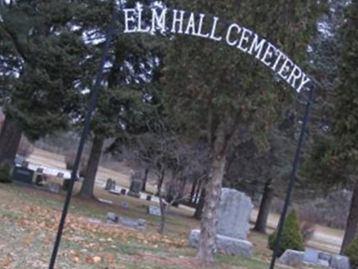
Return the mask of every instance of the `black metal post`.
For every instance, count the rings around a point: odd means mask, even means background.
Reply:
[[[288,208],[290,204],[292,193],[295,183],[298,169],[299,165],[299,161],[303,144],[306,131],[309,120],[309,116],[313,100],[314,89],[310,89],[309,98],[306,105],[304,117],[302,125],[299,139],[295,155],[293,162],[292,170],[290,180],[288,187],[284,205],[283,210],[281,214],[278,226],[277,234],[273,254],[270,265],[269,269],[274,269],[277,255],[280,245],[281,238],[284,224],[286,219]]]
[[[85,144],[90,131],[90,126],[93,114],[97,104],[100,86],[103,79],[104,66],[108,58],[110,46],[114,33],[114,27],[117,10],[116,9],[116,5],[114,5],[114,9],[112,19],[108,28],[106,35],[105,48],[104,46],[103,54],[99,68],[96,74],[95,81],[93,88],[91,92],[91,96],[89,106],[85,116],[84,127],[81,136],[71,176],[69,188],[67,192],[65,202],[63,207],[62,214],[56,238],[53,249],[49,266],[49,269],[54,269],[55,264],[57,255],[63,232],[64,226],[72,196],[74,184],[76,180],[79,166],[84,147]]]

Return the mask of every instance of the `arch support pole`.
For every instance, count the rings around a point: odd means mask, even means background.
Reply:
[[[278,226],[276,239],[273,253],[269,269],[274,269],[278,251],[279,251],[281,240],[283,229],[291,199],[292,194],[296,180],[299,167],[299,162],[302,151],[303,145],[308,123],[314,96],[314,88],[312,88],[309,93],[309,98],[306,105],[305,110],[304,116],[301,129],[298,143],[293,162],[291,174],[284,205],[280,218]]]
[[[93,114],[96,108],[98,100],[99,92],[103,78],[104,74],[104,68],[107,61],[108,61],[111,42],[114,36],[114,26],[117,12],[115,4],[114,9],[112,17],[110,24],[106,33],[106,39],[102,57],[100,65],[96,74],[95,81],[91,93],[89,105],[85,117],[84,126],[82,131],[80,140],[73,168],[71,175],[69,187],[67,192],[57,233],[49,265],[49,269],[54,269],[55,264],[61,240],[65,223],[69,208],[72,196],[75,181],[77,180],[77,176],[80,163],[84,147],[87,139],[90,132],[90,125],[92,120]]]

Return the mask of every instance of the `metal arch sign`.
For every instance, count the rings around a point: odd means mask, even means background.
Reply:
[[[298,65],[283,52],[273,44],[250,29],[241,26],[237,23],[232,23],[224,26],[224,31],[218,31],[219,25],[223,23],[217,16],[211,16],[201,13],[188,12],[184,10],[172,9],[165,8],[161,9],[153,8],[149,8],[149,16],[144,14],[144,10],[140,5],[135,8],[125,8],[121,10],[124,20],[124,34],[139,33],[146,33],[154,35],[159,32],[162,34],[177,34],[188,35],[223,43],[253,57],[269,68],[280,78],[289,84],[295,91],[300,92],[304,89],[309,89],[312,85],[312,81]],[[209,29],[204,30],[204,23],[209,23]]]

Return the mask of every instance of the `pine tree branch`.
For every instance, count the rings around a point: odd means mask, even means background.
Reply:
[[[26,55],[26,49],[22,46],[17,37],[15,33],[13,33],[2,21],[0,24],[0,32],[7,36],[13,45],[13,47],[18,55],[26,62],[28,61],[28,59]]]

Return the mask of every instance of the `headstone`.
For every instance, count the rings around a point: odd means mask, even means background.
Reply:
[[[63,181],[62,188],[64,191],[68,191],[70,187],[71,181],[71,179],[64,179]]]
[[[320,252],[318,256],[319,260],[326,261],[328,264],[329,265],[331,261],[332,257],[332,255],[328,253],[322,252]]]
[[[126,189],[121,189],[120,194],[122,195],[126,195]]]
[[[143,219],[138,219],[137,221],[137,225],[139,229],[145,229],[146,227],[147,221]]]
[[[303,264],[304,258],[304,252],[300,251],[292,250],[289,249],[285,251],[279,259],[279,262],[285,265],[301,268]]]
[[[53,193],[58,193],[56,194],[60,193],[61,187],[61,185],[57,183],[49,183],[48,186],[48,190]]]
[[[44,172],[44,169],[40,167],[38,167],[36,171],[36,173],[41,174],[45,173]]]
[[[35,179],[35,184],[38,186],[44,186],[44,182],[46,181],[45,176],[42,174],[38,174],[36,171],[35,176],[36,174]]]
[[[108,191],[112,189],[112,179],[108,178],[110,179],[107,179],[105,187],[105,191],[106,190]]]
[[[319,251],[313,249],[309,249],[309,248],[305,250],[304,255],[304,262],[311,264],[315,264],[314,265],[318,263],[319,257]]]
[[[156,206],[150,205],[149,207],[148,205],[147,212],[150,215],[157,216],[161,216],[161,212],[160,208]]]
[[[326,260],[319,259],[317,265],[324,268],[324,267],[328,268],[329,266],[329,262]]]
[[[142,189],[142,180],[140,179],[133,179],[131,183],[129,193],[128,191],[128,196],[139,198],[140,198],[140,193]]]
[[[248,241],[234,238],[220,235],[216,235],[216,249],[221,253],[227,255],[238,255],[246,257],[251,257],[252,255],[253,245]],[[197,248],[199,245],[200,234],[200,230],[192,230],[189,237],[189,245],[192,247]]]
[[[107,179],[105,187],[105,190],[109,191],[111,190],[115,190],[116,188],[116,181],[115,181],[110,178],[108,179]]]
[[[25,161],[25,158],[23,156],[17,155],[16,155],[14,163],[15,163],[15,166],[22,166],[24,161]]]
[[[251,212],[253,205],[250,198],[245,194],[233,189],[229,189],[223,188],[220,200],[218,226],[216,241],[216,249],[222,253],[233,255],[240,255],[250,257],[252,253],[253,244],[246,240],[250,225],[249,223]],[[189,244],[194,247],[198,246],[197,242],[199,241],[200,234],[200,230],[192,230],[189,239]]]
[[[116,195],[120,195],[121,194],[120,191],[113,189],[108,191],[110,192],[109,193]]]
[[[119,222],[119,218],[115,213],[109,212],[107,214],[106,221],[107,219],[107,223],[111,224],[115,224]]]
[[[112,201],[99,198],[98,197],[98,201],[105,204],[112,205],[113,205],[113,202]]]
[[[100,219],[92,218],[88,218],[88,223],[96,225],[98,225],[102,224],[102,221]]]
[[[109,224],[120,224],[122,225],[130,228],[144,230],[146,227],[147,222],[143,219],[133,219],[119,216],[114,213],[110,212],[108,212],[106,217],[108,225]]]
[[[32,184],[34,176],[34,171],[24,167],[14,167],[12,175],[12,179],[15,181],[21,182],[23,183]]]
[[[180,203],[179,204],[179,200],[182,200],[182,198],[180,195],[178,198],[178,188],[176,187],[172,184],[170,184],[167,192],[166,199],[164,199],[174,207],[178,208]]]
[[[332,256],[330,267],[334,269],[349,269],[351,268],[349,258],[345,256],[337,255],[333,255],[335,256]]]
[[[304,253],[304,263],[313,266],[311,265],[323,268],[344,269],[350,269],[350,265],[348,257],[339,255],[332,255],[332,254],[313,249],[307,249]]]
[[[128,202],[124,201],[123,200],[120,204],[120,206],[121,208],[126,210],[129,209],[129,205]]]
[[[146,228],[146,220],[142,219],[133,219],[125,217],[119,217],[119,222],[120,224],[130,228],[136,229],[143,230]]]
[[[151,201],[152,200],[152,196],[151,195],[147,195],[146,198],[147,201]]]
[[[226,236],[246,240],[249,232],[250,226],[250,217],[253,205],[250,198],[245,194],[234,189],[223,188],[220,201],[218,223],[218,228],[217,233]]]

